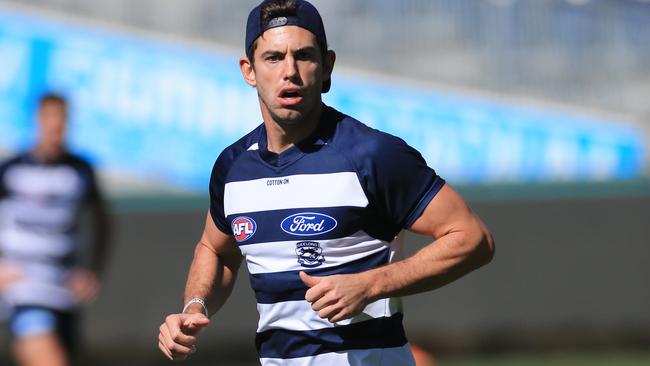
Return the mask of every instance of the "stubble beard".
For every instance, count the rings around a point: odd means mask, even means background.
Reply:
[[[283,117],[274,113],[270,110],[269,112],[272,118],[276,123],[283,127],[291,127],[299,125],[304,121],[304,115],[299,111],[291,111],[295,113],[287,113],[287,117]]]
[[[294,107],[296,108],[279,107],[278,109],[282,111],[281,114],[277,113],[270,107],[270,103],[267,103],[258,93],[259,100],[263,109],[264,108],[273,121],[283,128],[287,128],[291,129],[309,123],[309,119],[317,115],[317,111],[322,104],[322,100],[307,100],[303,99],[303,103]]]
[[[275,113],[271,107],[260,97],[260,101],[273,121],[279,125],[283,127],[293,127],[301,124],[304,119],[305,119],[306,115],[304,112],[298,109],[292,109],[284,107],[282,115]]]

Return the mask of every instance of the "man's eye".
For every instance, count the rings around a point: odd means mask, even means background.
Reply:
[[[299,52],[301,53],[297,53],[295,57],[297,60],[310,61],[314,59],[314,57],[311,53],[305,52]]]
[[[266,58],[267,61],[272,62],[276,62],[281,60],[280,56],[276,55],[271,55]]]

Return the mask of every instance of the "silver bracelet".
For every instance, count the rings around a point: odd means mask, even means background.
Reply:
[[[205,301],[202,299],[197,297],[193,297],[185,304],[183,308],[181,313],[184,313],[191,304],[195,303],[199,303],[203,307],[204,313],[206,317],[209,317],[209,313]]]

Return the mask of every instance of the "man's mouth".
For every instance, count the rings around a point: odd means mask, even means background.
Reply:
[[[283,92],[281,95],[282,98],[290,98],[299,97],[301,96],[300,93],[293,91],[289,91],[287,92]]]
[[[285,90],[287,91],[282,91],[279,96],[280,102],[282,105],[287,106],[294,105],[300,103],[302,100],[302,94],[297,90]]]

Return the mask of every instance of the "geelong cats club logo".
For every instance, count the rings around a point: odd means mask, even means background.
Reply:
[[[322,248],[318,242],[308,241],[303,241],[296,244],[296,254],[298,258],[298,262],[301,266],[309,268],[320,266],[326,259],[322,256]]]
[[[235,218],[232,222],[232,228],[234,236],[237,242],[243,242],[251,238],[255,234],[257,227],[256,223],[253,219],[243,216]]]
[[[337,225],[337,221],[330,216],[318,213],[308,212],[304,213],[299,213],[286,217],[281,223],[282,230],[288,234],[298,236],[312,236],[326,233],[332,231]]]

